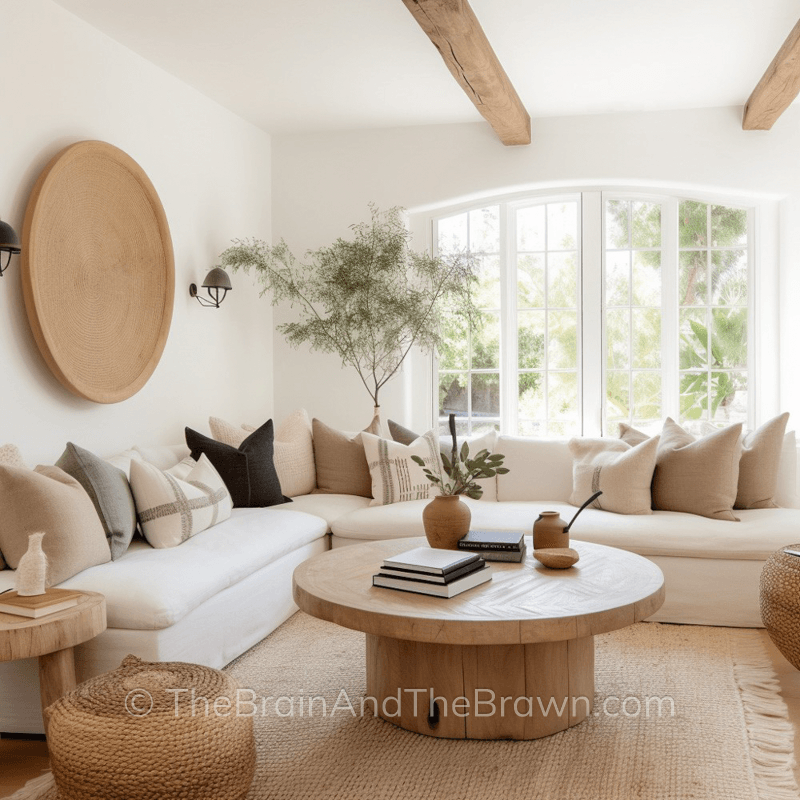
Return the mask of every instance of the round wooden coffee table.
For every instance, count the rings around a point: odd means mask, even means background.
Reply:
[[[298,606],[308,614],[366,633],[367,708],[404,729],[437,737],[483,739],[535,739],[580,723],[592,712],[594,691],[594,635],[629,626],[652,615],[664,602],[664,580],[660,569],[644,557],[618,549],[585,542],[572,542],[582,558],[570,570],[547,570],[529,555],[523,564],[492,562],[493,580],[448,600],[372,586],[371,579],[386,558],[428,543],[421,537],[365,543],[330,551],[305,561],[294,571],[293,592]]]
[[[38,657],[41,701],[43,710],[76,686],[74,658],[74,647],[93,638],[106,629],[106,613],[105,596],[94,592],[83,592],[76,606],[36,619],[0,613],[0,662]]]

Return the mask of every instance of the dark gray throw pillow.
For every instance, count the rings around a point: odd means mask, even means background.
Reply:
[[[388,422],[389,431],[394,441],[406,445],[410,445],[420,436],[407,428],[389,419]]]
[[[195,461],[204,453],[220,475],[231,495],[234,507],[265,507],[292,501],[282,494],[280,483],[273,462],[274,432],[272,419],[252,433],[236,448],[203,435],[190,428],[185,428],[186,442]]]
[[[64,452],[55,464],[77,481],[87,492],[96,510],[108,540],[112,559],[116,559],[125,553],[136,531],[136,510],[128,480],[125,473],[87,450],[69,442]]]

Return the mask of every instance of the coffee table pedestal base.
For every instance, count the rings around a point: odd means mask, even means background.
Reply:
[[[582,722],[592,712],[594,693],[594,637],[561,641],[510,645],[451,645],[409,641],[366,634],[367,697],[376,701],[366,700],[366,708],[374,708],[380,717],[410,731],[443,738],[492,739],[537,739],[557,732]]]

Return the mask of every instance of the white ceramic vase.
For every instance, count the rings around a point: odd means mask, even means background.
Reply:
[[[47,563],[46,556],[42,548],[42,541],[44,533],[29,534],[29,545],[27,550],[20,560],[16,573],[16,590],[19,596],[32,596],[44,594],[46,587],[46,581]]]

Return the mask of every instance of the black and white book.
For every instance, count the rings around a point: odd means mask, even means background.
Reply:
[[[517,531],[479,530],[470,530],[458,543],[458,549],[473,551],[486,551],[491,550],[506,551],[520,551],[524,546],[524,534]]]
[[[482,559],[486,561],[490,561],[520,563],[525,559],[527,551],[526,547],[523,543],[523,547],[519,550],[488,550],[480,552]]]
[[[383,574],[373,575],[373,586],[393,589],[401,591],[451,598],[461,593],[491,580],[492,576],[492,568],[486,564],[482,568],[446,584],[437,584],[419,580],[413,577],[399,577]]]
[[[479,554],[464,554],[451,550],[437,549],[426,547],[419,547],[384,560],[384,567],[388,568],[401,569],[413,572],[437,575],[445,575],[463,567],[479,559]]]
[[[404,568],[391,566],[382,566],[379,573],[389,577],[408,578],[435,584],[448,584],[464,576],[483,568],[486,560],[482,557],[478,557],[461,567],[440,575],[428,573],[423,573]]]

